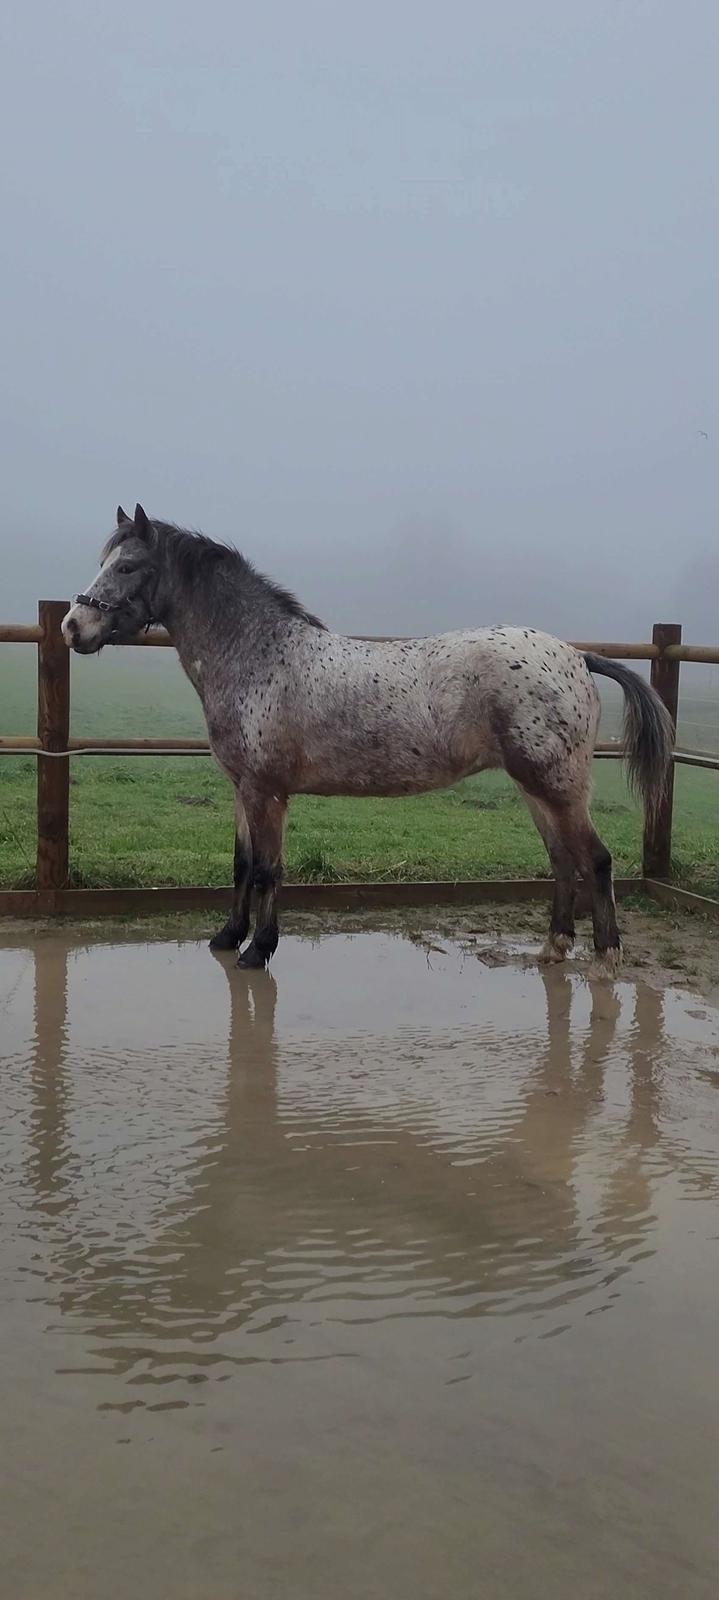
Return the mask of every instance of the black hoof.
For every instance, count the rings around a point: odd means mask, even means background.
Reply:
[[[222,951],[233,950],[237,948],[239,941],[238,933],[228,924],[210,939],[209,948],[213,951]]]
[[[268,958],[260,952],[254,944],[251,944],[239,955],[237,964],[240,968],[247,969],[264,969],[267,964]]]

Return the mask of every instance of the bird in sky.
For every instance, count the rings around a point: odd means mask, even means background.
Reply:
[[[699,436],[703,437],[706,440],[708,440],[709,436],[705,430],[698,430]]]

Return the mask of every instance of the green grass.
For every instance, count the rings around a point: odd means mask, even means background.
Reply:
[[[503,775],[490,772],[442,793],[399,799],[356,800],[297,797],[290,806],[286,856],[288,877],[301,880],[456,878],[518,876],[547,871],[546,855],[523,804]],[[71,764],[71,873],[76,885],[221,884],[230,881],[232,845],[232,797],[228,781],[207,758],[76,758]],[[99,660],[73,663],[73,731],[83,735],[198,736],[203,730],[199,706],[170,652],[108,652]],[[719,774],[682,767],[677,771],[674,839],[676,876],[681,883],[707,893],[719,893]],[[35,852],[35,759],[0,757],[0,885],[17,887],[32,883]],[[641,856],[641,819],[617,762],[596,762],[594,820],[613,853],[618,874],[639,873]],[[0,726],[5,733],[33,731],[34,652],[7,647],[0,650]]]
[[[546,855],[522,802],[502,774],[488,773],[442,793],[399,799],[324,799],[298,796],[290,806],[286,853],[288,877],[301,880],[453,878],[524,875],[547,871]],[[228,782],[206,758],[128,759],[81,758],[71,764],[71,864],[73,884],[84,886],[189,883],[223,884],[231,877],[232,799]],[[679,881],[709,893],[719,892],[719,775],[683,768],[678,772],[675,818],[675,859]],[[0,761],[0,884],[19,887],[32,882],[35,842],[35,760],[4,758]],[[613,853],[618,874],[638,873],[641,855],[641,821],[617,763],[597,763],[594,814],[597,826]]]

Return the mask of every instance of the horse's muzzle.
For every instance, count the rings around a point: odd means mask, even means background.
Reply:
[[[84,608],[74,605],[68,612],[62,622],[61,627],[63,638],[68,648],[79,654],[87,654],[96,653],[102,646],[104,642],[102,626],[98,626],[98,620],[89,608]],[[87,616],[79,617],[78,612],[87,610]]]

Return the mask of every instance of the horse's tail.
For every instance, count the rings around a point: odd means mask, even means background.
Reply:
[[[641,798],[648,816],[654,816],[666,790],[674,744],[674,730],[671,717],[657,693],[636,673],[620,663],[586,652],[584,658],[591,673],[612,679],[621,686],[625,697],[625,710],[623,731],[629,780],[631,785]]]

